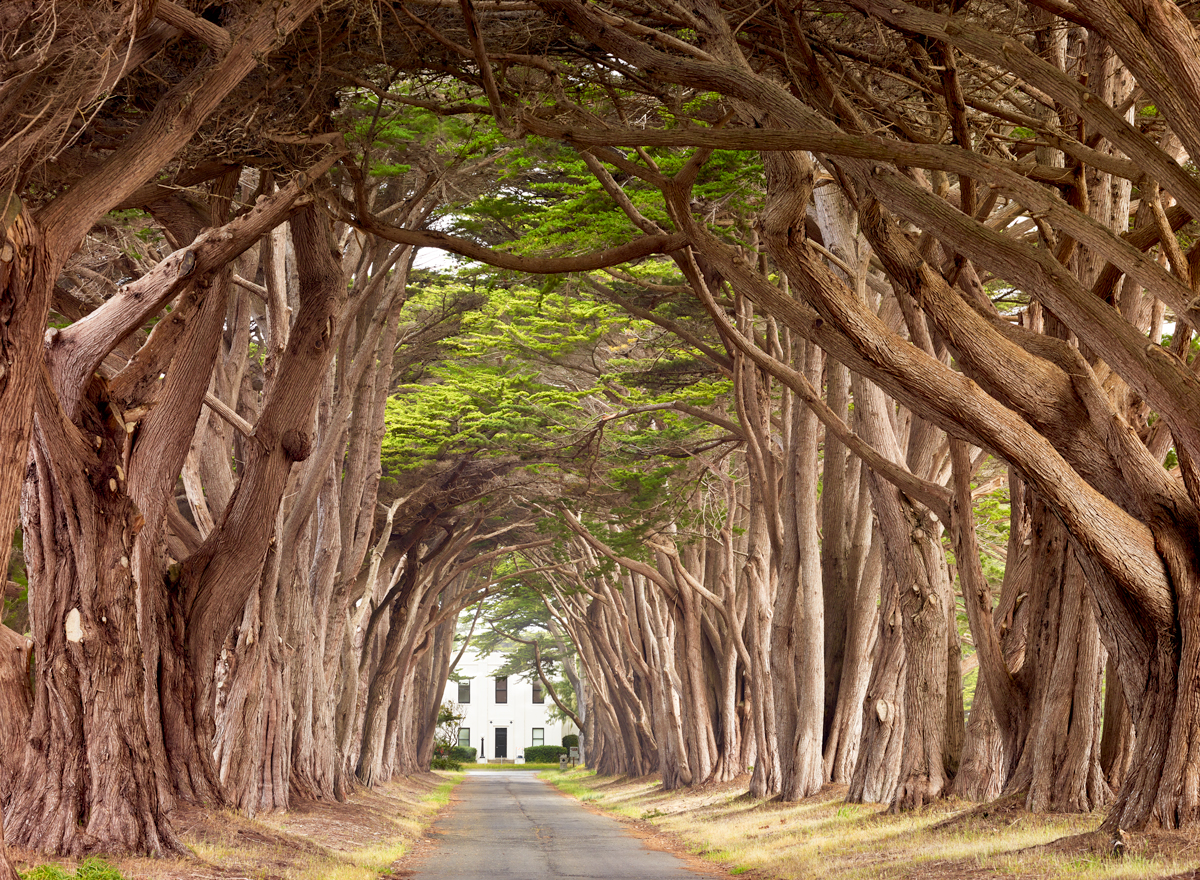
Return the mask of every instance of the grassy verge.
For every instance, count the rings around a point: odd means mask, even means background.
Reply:
[[[395,780],[376,789],[356,792],[346,804],[305,803],[287,812],[250,819],[232,812],[184,808],[171,817],[181,837],[196,856],[191,859],[119,859],[39,864],[31,854],[14,853],[25,880],[194,880],[198,878],[254,878],[258,880],[376,880],[397,875],[398,863],[450,799],[450,791],[464,778],[462,773],[439,773]]]
[[[774,880],[875,880],[880,877],[913,880],[958,880],[962,878],[1168,878],[1185,873],[1190,878],[1200,858],[1200,848],[1193,835],[1172,832],[1129,836],[1124,858],[1109,856],[1109,840],[1097,831],[1101,815],[1028,814],[1016,800],[981,806],[952,799],[916,813],[889,815],[881,806],[845,804],[845,786],[832,786],[812,799],[790,804],[752,799],[745,794],[746,781],[668,793],[652,778],[634,780],[597,777],[585,770],[545,773],[542,777],[569,794],[622,817],[646,821],[680,840],[684,848],[722,866],[731,874]]]

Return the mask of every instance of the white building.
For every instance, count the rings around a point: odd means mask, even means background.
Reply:
[[[449,681],[443,699],[444,704],[456,704],[465,715],[459,731],[459,746],[477,748],[479,761],[522,760],[525,747],[536,745],[560,745],[564,734],[578,732],[571,722],[550,720],[549,713],[554,703],[545,693],[535,674],[499,677],[495,673],[504,660],[498,654],[484,658],[468,647],[454,672],[461,682]]]

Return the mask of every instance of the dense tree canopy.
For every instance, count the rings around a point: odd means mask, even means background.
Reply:
[[[56,852],[182,852],[169,813],[180,800],[228,804],[252,814],[428,767],[460,611],[486,601],[480,625],[561,693],[563,710],[581,724],[587,761],[604,772],[659,773],[667,787],[749,776],[751,793],[800,798],[836,781],[854,798],[909,809],[945,795],[1023,794],[1028,809],[1108,810],[1109,830],[1193,825],[1200,816],[1200,383],[1196,380],[1197,256],[1200,43],[1190,7],[1081,0],[952,3],[509,0],[112,1],[88,5],[16,1],[0,13],[0,536],[15,534],[0,699],[0,793],[8,841]],[[422,247],[459,255],[452,271],[411,268]],[[964,718],[964,645],[979,682]]]

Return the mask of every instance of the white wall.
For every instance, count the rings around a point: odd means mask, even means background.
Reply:
[[[533,728],[541,728],[544,733],[543,745],[561,745],[563,734],[576,732],[573,723],[549,720],[549,710],[555,707],[547,694],[542,705],[533,702],[533,675],[508,677],[507,703],[496,704],[495,670],[502,664],[502,658],[496,655],[484,659],[468,648],[455,671],[457,677],[470,681],[470,702],[460,704],[458,682],[449,681],[443,699],[444,704],[457,704],[465,716],[460,725],[470,730],[470,745],[478,750],[480,759],[496,759],[496,728],[507,729],[507,758],[511,760],[522,754],[525,748],[532,745]]]

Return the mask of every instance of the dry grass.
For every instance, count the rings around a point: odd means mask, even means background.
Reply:
[[[1200,876],[1200,835],[1185,832],[1130,835],[1124,858],[1112,857],[1107,836],[1097,833],[1101,815],[1029,814],[1016,802],[1004,801],[982,806],[952,799],[916,813],[890,816],[881,806],[845,804],[845,786],[829,786],[816,797],[792,804],[751,799],[745,794],[746,781],[666,793],[652,777],[634,780],[596,777],[583,770],[562,774],[554,771],[543,776],[582,801],[629,819],[644,821],[676,837],[683,848],[722,865],[730,874],[773,880],[876,880],[881,877],[914,880],[950,880],[954,878],[1155,878]]]
[[[231,811],[216,811],[193,808],[180,809],[172,818],[183,839],[197,856],[192,859],[108,859],[129,880],[374,880],[391,875],[449,797],[449,792],[463,776],[447,773],[401,778],[374,789],[357,791],[347,804],[304,803],[287,813],[248,819]],[[19,871],[45,861],[17,853]],[[75,865],[64,861],[64,866],[72,870]]]

